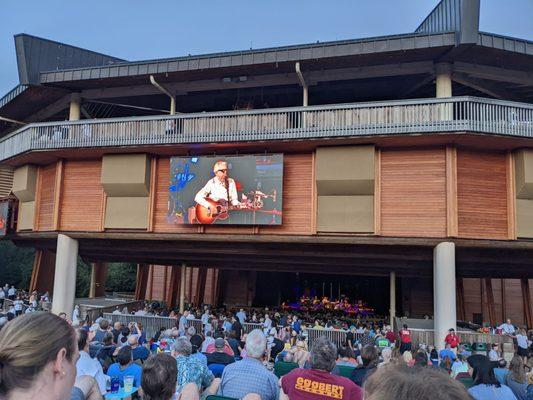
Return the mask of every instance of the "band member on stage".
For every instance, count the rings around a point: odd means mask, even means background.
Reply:
[[[215,201],[223,200],[228,202],[229,205],[236,207],[242,207],[243,205],[239,201],[235,181],[231,178],[228,177],[228,167],[227,162],[220,160],[214,164],[213,171],[216,176],[210,179],[202,189],[198,191],[195,197],[195,201],[202,206],[209,209],[213,215],[217,211],[215,206],[211,205],[205,198],[209,198]]]

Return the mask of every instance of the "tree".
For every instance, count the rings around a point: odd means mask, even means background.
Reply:
[[[137,267],[136,264],[128,263],[109,263],[108,266],[108,275],[106,283],[106,290],[112,292],[131,292],[135,291],[136,277],[136,271]]]
[[[4,240],[0,240],[0,284],[4,286],[5,282],[18,288],[28,289],[31,277],[32,270],[35,251],[31,248],[21,248],[17,247],[10,241]]]

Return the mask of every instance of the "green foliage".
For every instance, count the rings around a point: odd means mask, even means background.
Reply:
[[[108,275],[106,283],[106,291],[115,292],[134,292],[135,290],[137,265],[130,263],[109,263],[108,266]]]
[[[10,241],[0,240],[0,285],[7,283],[21,289],[28,289],[31,277],[35,252],[34,249],[29,248],[17,247]],[[106,291],[125,292],[131,292],[135,291],[136,276],[136,264],[130,263],[110,263],[108,266],[108,275],[106,286]],[[77,268],[76,289],[76,297],[87,297],[89,293],[89,289],[91,276],[91,266],[78,258]]]
[[[15,285],[16,288],[28,289],[31,277],[32,270],[35,251],[34,249],[28,248],[16,247],[12,242],[4,240],[0,240],[0,281],[2,286],[6,283]]]

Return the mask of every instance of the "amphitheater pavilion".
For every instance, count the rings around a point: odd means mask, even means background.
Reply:
[[[413,33],[350,40],[143,61],[129,61],[25,34],[14,36],[20,84],[0,99],[0,217],[6,220],[3,238],[36,250],[30,289],[53,292],[53,312],[70,312],[74,303],[77,256],[92,265],[91,296],[103,296],[108,262],[138,263],[136,296],[182,307],[186,304],[276,305],[298,292],[332,297],[351,292],[383,314],[413,316],[434,315],[436,332],[439,338],[459,320],[496,324],[509,316],[515,324],[532,326],[533,241],[533,41],[479,31],[480,0],[442,0]],[[253,187],[253,207],[221,223],[199,224],[193,207],[180,208],[179,190],[193,177],[180,170],[183,160],[236,160],[250,155],[257,158],[256,172],[269,175],[262,162],[281,158],[279,190],[262,191]],[[229,170],[231,176],[245,180],[237,169]]]

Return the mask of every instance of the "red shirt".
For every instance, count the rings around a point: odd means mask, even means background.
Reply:
[[[390,331],[388,332],[387,332],[385,337],[389,340],[391,344],[394,344],[397,338],[395,333],[391,331]]]
[[[363,393],[362,389],[350,380],[344,377],[337,376],[327,372],[313,369],[307,370],[298,368],[293,370],[288,374],[282,377],[282,388],[285,394],[292,400],[322,400],[329,399],[352,400],[363,400]]]
[[[402,329],[400,332],[400,336],[402,344],[403,343],[411,343],[411,340],[410,331],[406,329]]]
[[[460,340],[457,334],[453,333],[449,333],[445,338],[445,343],[449,343],[451,348],[456,348],[458,345],[460,341]]]

